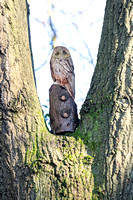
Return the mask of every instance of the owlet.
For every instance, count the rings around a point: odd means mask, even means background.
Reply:
[[[51,58],[50,62],[50,66],[52,78],[54,82],[66,88],[70,95],[74,100],[75,96],[75,79],[74,68],[71,56],[68,49],[62,46],[58,46],[54,48]]]

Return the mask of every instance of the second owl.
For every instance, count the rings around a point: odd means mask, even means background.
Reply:
[[[74,100],[75,96],[75,79],[74,68],[72,60],[68,49],[62,46],[58,46],[54,48],[51,58],[50,62],[50,66],[52,78],[54,82],[66,88],[70,95]]]

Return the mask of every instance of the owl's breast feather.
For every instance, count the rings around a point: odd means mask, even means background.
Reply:
[[[54,67],[54,71],[55,75],[60,76],[58,77],[67,76],[67,73],[63,66],[64,65],[59,64],[61,63],[56,63]]]

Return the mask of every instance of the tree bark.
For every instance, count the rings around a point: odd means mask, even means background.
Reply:
[[[12,0],[2,0],[0,3],[0,20],[1,24],[0,47],[0,115],[0,181],[0,199],[4,200],[47,199],[74,199],[72,198],[86,199],[90,198],[91,194],[93,179],[90,169],[93,158],[87,154],[87,152],[83,143],[80,139],[76,140],[73,136],[55,136],[49,133],[46,129],[42,112],[35,88],[34,77],[32,68],[31,55],[29,45],[27,19],[26,2],[20,0],[16,1]]]
[[[10,0],[1,0],[0,3],[0,199],[10,200],[23,199],[29,199],[30,195],[32,200],[34,198],[34,193],[31,187],[32,179],[30,175],[31,172],[28,166],[26,166],[28,162],[32,162],[39,153],[41,148],[38,144],[43,136],[47,132],[44,124],[44,120],[36,92],[33,73],[31,61],[31,55],[29,46],[26,2],[20,0],[16,1]]]
[[[106,6],[103,30],[99,50],[97,64],[92,80],[91,86],[84,104],[81,111],[81,121],[79,127],[75,133],[58,136],[50,134],[46,129],[42,112],[35,88],[34,77],[32,67],[31,54],[29,46],[27,18],[26,5],[26,1],[16,0],[1,0],[0,3],[0,102],[0,199],[5,200],[32,200],[36,199],[40,200],[44,199],[48,200],[53,199],[91,199],[96,200],[100,199],[121,200],[131,200],[133,196],[133,184],[133,158],[132,154],[133,130],[133,60],[133,5],[132,1],[126,0],[108,0]]]
[[[133,198],[133,154],[132,156],[133,148],[133,1],[128,1],[108,0],[106,5],[104,21],[96,68],[94,73],[89,91],[81,112],[82,120],[82,129],[89,138],[89,143],[93,141],[94,144],[91,150],[93,155],[95,155],[94,161],[94,165],[92,165],[92,171],[94,175],[94,190],[98,197],[97,188],[100,188],[104,199],[118,200],[120,199],[125,200]]]

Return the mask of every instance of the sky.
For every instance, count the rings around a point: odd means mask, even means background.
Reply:
[[[98,1],[100,0],[84,0],[80,1],[74,0],[30,0],[28,2],[30,6],[30,20],[31,38],[33,55],[35,74],[37,86],[37,90],[41,105],[45,115],[49,113],[49,90],[53,82],[51,77],[50,68],[50,59],[52,52],[52,46],[64,46],[68,48],[71,54],[74,66],[75,72],[75,86],[76,94],[75,101],[77,105],[79,112],[87,94],[96,63],[98,48],[102,29],[104,13],[105,6],[106,0]],[[54,31],[57,36],[53,42]]]

